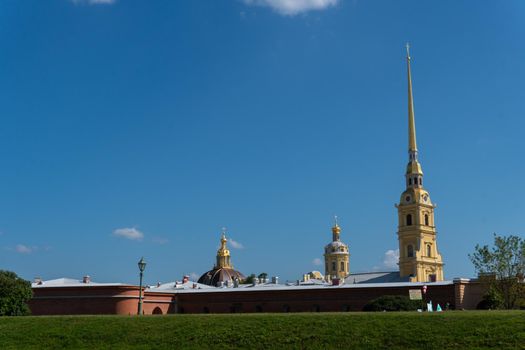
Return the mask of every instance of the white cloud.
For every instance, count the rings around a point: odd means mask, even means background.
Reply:
[[[200,275],[196,274],[198,273],[192,272],[188,275],[190,276],[190,280],[193,281],[197,281],[199,279]]]
[[[32,253],[35,249],[37,247],[31,247],[21,244],[17,244],[15,247],[15,251],[22,254],[28,254]]]
[[[243,249],[244,247],[242,243],[241,245],[241,243],[234,240],[230,238],[229,241],[230,244],[232,248],[237,249]]]
[[[322,260],[320,258],[316,258],[312,260],[312,264],[316,266],[321,266],[322,264]]]
[[[384,253],[383,262],[383,266],[390,269],[395,269],[398,267],[399,255],[399,249],[395,249],[397,250],[388,250]]]
[[[79,4],[98,5],[110,5],[116,3],[116,0],[70,0],[75,4]]]
[[[121,237],[132,240],[136,240],[140,241],[144,238],[144,234],[140,231],[135,228],[120,228],[113,231],[113,235],[119,237]]]
[[[299,13],[306,12],[312,10],[321,10],[331,6],[335,6],[340,0],[243,0],[244,4],[251,5],[264,6],[269,7],[283,15],[295,15]]]

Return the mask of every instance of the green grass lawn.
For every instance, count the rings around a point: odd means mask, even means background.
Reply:
[[[473,348],[512,349],[525,349],[525,311],[458,311],[428,314],[403,312],[395,313],[334,313],[270,314],[202,315],[137,316],[88,316],[24,317],[0,318],[0,349],[40,349],[44,348],[63,349],[101,348],[112,349],[171,349],[242,348],[277,349],[284,348],[307,349],[385,348],[390,349],[469,349]]]

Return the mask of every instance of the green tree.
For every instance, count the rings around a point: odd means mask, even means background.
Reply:
[[[260,273],[258,276],[259,280],[265,280],[268,276],[268,274],[264,272]]]
[[[30,311],[27,302],[32,298],[32,291],[30,282],[20,278],[14,272],[8,271],[0,270],[0,316],[17,316],[30,314]]]
[[[510,309],[516,307],[518,300],[524,296],[525,290],[525,286],[523,281],[525,270],[525,240],[520,237],[512,235],[508,236],[500,236],[494,233],[494,247],[476,245],[474,253],[468,255],[479,275],[481,280],[490,286],[490,292],[498,294],[503,302],[503,308]]]
[[[256,277],[256,275],[254,274],[250,274],[249,276],[244,279],[241,283],[244,284],[252,284],[254,281]]]

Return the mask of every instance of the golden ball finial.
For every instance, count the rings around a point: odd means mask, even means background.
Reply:
[[[338,220],[337,220],[338,218],[336,214],[334,217],[334,226],[332,228],[332,232],[335,234],[339,234],[341,231],[341,229],[338,224]]]

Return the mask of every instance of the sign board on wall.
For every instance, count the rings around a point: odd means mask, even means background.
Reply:
[[[410,289],[409,292],[409,296],[410,300],[422,300],[422,294],[420,289]]]

